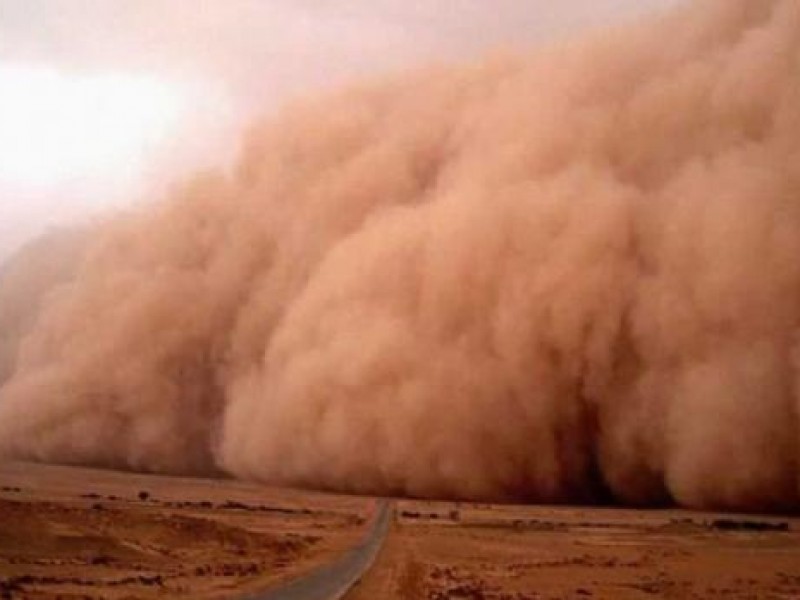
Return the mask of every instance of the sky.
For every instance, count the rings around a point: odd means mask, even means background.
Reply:
[[[365,75],[407,68],[433,61],[459,61],[496,49],[523,49],[587,28],[628,19],[676,4],[678,0],[461,0],[414,2],[399,0],[135,0],[0,0],[0,259],[40,232],[156,194],[166,182],[196,168],[218,165],[234,155],[237,132],[256,114],[269,113],[294,96],[313,93]]]

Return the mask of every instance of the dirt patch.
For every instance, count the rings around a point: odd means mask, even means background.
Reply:
[[[757,598],[800,598],[800,523],[797,519],[732,515],[714,515],[684,511],[502,506],[404,501],[398,503],[397,517],[386,545],[374,568],[346,599],[395,598],[430,600],[643,600],[649,598],[751,600]],[[447,518],[453,510],[458,519]]]
[[[129,481],[115,473],[29,465],[20,473],[19,468],[0,464],[0,480],[5,484],[0,496],[0,598],[134,598],[163,597],[222,598],[276,585],[329,560],[360,538],[369,502],[309,493],[304,504],[299,492],[243,488],[234,482],[194,480],[188,483],[180,479],[134,476]]]

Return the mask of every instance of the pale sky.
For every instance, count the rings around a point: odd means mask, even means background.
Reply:
[[[334,85],[361,75],[408,67],[431,61],[461,60],[495,48],[527,48],[580,29],[623,20],[676,4],[679,0],[430,0],[423,2],[387,0],[0,0],[0,259],[32,236],[51,226],[100,210],[112,209],[145,194],[147,187],[170,173],[218,160],[234,151],[234,133],[252,114],[272,110],[291,96]]]

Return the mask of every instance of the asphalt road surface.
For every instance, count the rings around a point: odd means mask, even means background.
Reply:
[[[372,527],[359,544],[331,563],[321,566],[302,577],[282,586],[259,594],[246,596],[244,600],[337,600],[343,597],[361,578],[372,565],[382,546],[389,529],[394,511],[392,501],[380,500],[377,504],[377,508]]]

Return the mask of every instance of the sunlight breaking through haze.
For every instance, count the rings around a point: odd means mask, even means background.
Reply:
[[[137,175],[146,154],[165,140],[176,125],[184,103],[179,91],[162,81],[156,79],[110,72],[99,74],[70,74],[50,68],[21,66],[3,66],[0,72],[0,182],[25,185],[49,185],[75,178]]]

